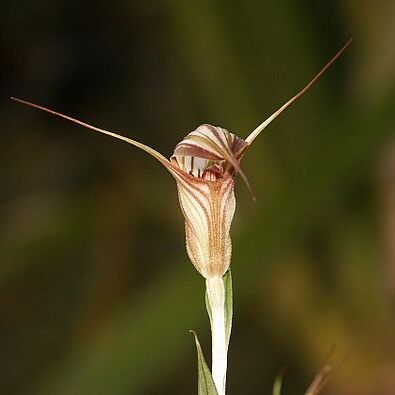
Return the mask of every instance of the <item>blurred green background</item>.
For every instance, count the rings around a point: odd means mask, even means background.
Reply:
[[[173,180],[159,164],[135,148],[9,101],[11,95],[31,100],[147,143],[169,157],[182,137],[203,122],[221,126],[244,137],[283,102],[297,92],[351,36],[355,41],[350,49],[306,96],[280,117],[256,141],[242,163],[259,199],[254,204],[241,181],[237,186],[238,207],[232,230],[234,251],[232,263],[235,299],[235,317],[229,357],[228,394],[270,394],[274,377],[285,365],[284,395],[302,394],[335,344],[334,363],[339,365],[326,394],[395,394],[395,1],[233,1],[229,0],[88,2],[55,0],[2,2],[0,21],[1,58],[0,67],[1,184],[0,265],[0,394],[145,394],[196,394],[196,354],[189,328],[197,330],[208,360],[210,353],[209,325],[204,306],[204,283],[187,258],[184,248],[184,228]]]

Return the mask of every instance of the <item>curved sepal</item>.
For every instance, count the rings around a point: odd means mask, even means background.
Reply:
[[[11,99],[22,104],[26,105],[64,119],[99,133],[107,135],[112,137],[126,142],[146,152],[156,159],[169,170],[171,174],[177,178],[182,174],[179,168],[173,164],[165,157],[161,154],[152,148],[144,144],[124,136],[118,134],[114,132],[99,128],[92,125],[69,116],[45,107],[32,103],[28,101],[13,97]]]

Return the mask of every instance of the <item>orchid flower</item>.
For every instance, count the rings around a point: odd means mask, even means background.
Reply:
[[[351,39],[340,50],[305,87],[283,105],[247,136],[243,139],[223,128],[206,124],[201,125],[187,135],[176,147],[170,160],[152,148],[142,143],[108,130],[102,129],[42,106],[20,99],[12,97],[13,100],[62,118],[92,130],[124,141],[146,152],[161,163],[175,179],[177,185],[179,202],[185,220],[186,250],[191,261],[199,273],[205,278],[207,302],[212,330],[212,378],[218,395],[225,395],[228,347],[231,323],[231,312],[226,311],[226,291],[224,276],[229,271],[231,256],[231,247],[230,229],[235,210],[235,200],[234,187],[236,174],[240,175],[250,191],[251,189],[247,178],[240,167],[240,161],[256,137],[281,113],[307,91],[325,72],[347,48],[351,44]]]

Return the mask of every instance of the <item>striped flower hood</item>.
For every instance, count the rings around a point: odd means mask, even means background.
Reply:
[[[238,171],[248,184],[247,180],[240,168],[239,162],[248,145],[245,141],[225,129],[207,124],[203,124],[189,134],[177,145],[171,158],[171,163],[181,172],[176,175],[179,199],[182,211],[185,218],[186,244],[188,256],[196,268],[205,278],[222,277],[229,267],[231,256],[231,247],[230,228],[235,210],[234,179]]]

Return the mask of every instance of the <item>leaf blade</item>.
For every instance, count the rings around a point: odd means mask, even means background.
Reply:
[[[233,314],[233,296],[232,279],[231,270],[229,269],[225,274],[223,278],[224,282],[225,296],[225,325],[226,341],[228,347],[230,339],[231,334]]]
[[[190,331],[194,336],[198,358],[198,395],[218,395],[211,373],[204,358],[203,352],[200,345],[196,332]]]
[[[233,315],[233,296],[232,279],[231,270],[229,269],[223,277],[225,294],[225,304],[224,308],[225,320],[226,344],[229,345],[230,338],[231,334]],[[212,312],[207,293],[206,290],[205,297],[206,309],[208,313],[211,327],[212,325]]]

